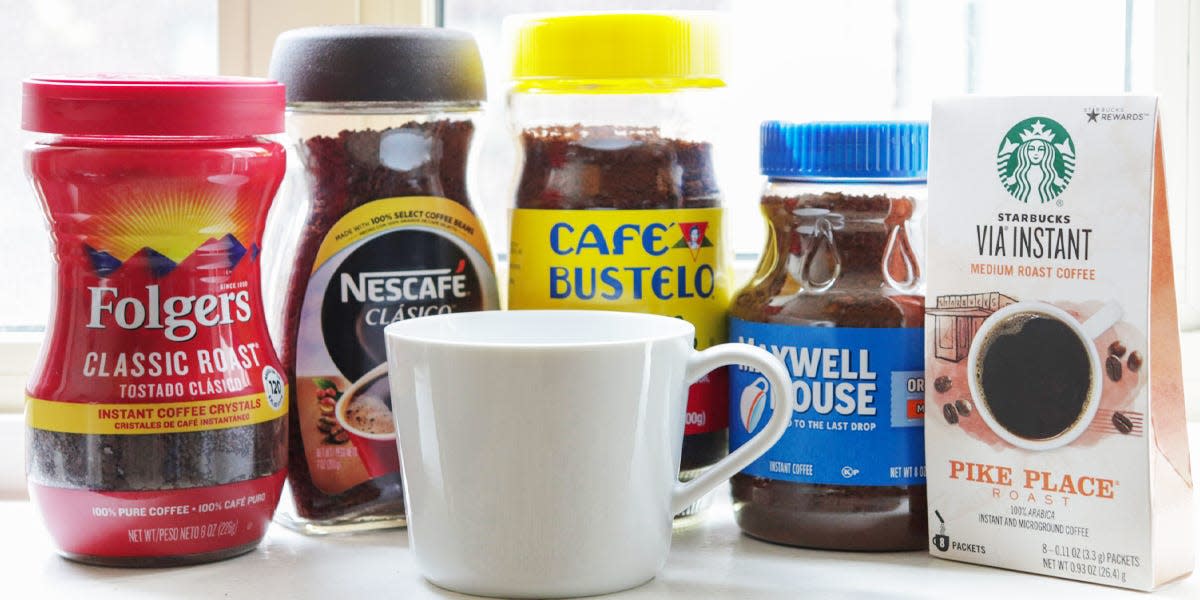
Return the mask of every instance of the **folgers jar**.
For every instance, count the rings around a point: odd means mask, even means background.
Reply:
[[[264,217],[285,171],[284,148],[260,136],[283,131],[284,90],[276,82],[244,78],[179,79],[85,78],[28,79],[24,84],[23,128],[48,135],[28,149],[26,166],[48,221],[56,264],[52,308],[43,349],[27,388],[27,471],[30,491],[60,552],[69,558],[101,565],[144,566],[185,564],[219,559],[252,550],[265,534],[285,478],[286,385],[267,332],[259,281]]]
[[[294,253],[276,288],[286,290],[282,303],[281,352],[291,389],[289,480],[293,501],[284,523],[311,534],[405,525],[402,484],[385,365],[384,326],[425,315],[499,308],[492,257],[481,221],[476,215],[467,191],[467,163],[485,90],[479,51],[470,35],[441,29],[350,27],[301,28],[279,36],[269,72],[288,87],[288,133],[295,145],[297,181],[292,194],[282,200],[280,230],[298,232]]]
[[[921,218],[924,206],[928,125],[900,122],[791,124],[769,121],[762,126],[762,170],[768,178],[760,205],[770,234],[755,277],[735,296],[730,314],[730,340],[760,345],[782,359],[792,374],[793,417],[791,425],[776,447],[731,480],[736,519],[744,532],[764,540],[807,547],[855,550],[919,549],[927,546],[924,456],[923,299]],[[731,374],[730,448],[734,450],[767,422],[768,388],[760,373],[738,369]]]
[[[722,235],[722,197],[714,169],[712,141],[719,121],[717,93],[722,86],[719,25],[706,13],[674,14],[600,14],[530,18],[510,24],[515,50],[509,109],[523,154],[512,219],[508,306],[514,309],[590,309],[646,312],[688,319],[696,326],[698,349],[726,341],[725,315],[732,286]],[[681,476],[687,478],[727,453],[726,372],[716,371],[690,389]]]

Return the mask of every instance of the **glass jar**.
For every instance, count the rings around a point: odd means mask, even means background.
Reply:
[[[286,393],[280,364],[270,342],[260,292],[260,254],[265,214],[285,173],[284,147],[261,136],[283,131],[284,87],[272,81],[244,78],[168,79],[109,77],[32,78],[24,83],[23,128],[48,135],[27,149],[26,166],[50,227],[56,270],[45,342],[26,391],[27,473],[30,492],[61,554],[76,561],[112,566],[166,566],[218,560],[252,550],[265,535],[285,478]]]
[[[723,238],[722,196],[714,167],[713,143],[718,134],[722,76],[719,23],[711,13],[604,14],[516,18],[510,23],[515,51],[509,113],[522,153],[511,223],[509,307],[513,309],[583,309],[645,312],[685,318],[697,327],[696,347],[703,348],[726,341],[725,317],[732,285]],[[687,480],[727,453],[726,370],[714,371],[690,388],[680,476]]]
[[[851,550],[915,550],[927,546],[924,464],[923,296],[921,223],[924,211],[928,129],[925,123],[766,123],[762,126],[762,164],[767,180],[760,205],[770,232],[756,275],[734,298],[730,313],[731,340],[757,344],[782,358],[793,375],[794,413],[792,425],[773,449],[731,480],[737,524],[748,534],[768,541],[806,547]],[[736,449],[764,423],[766,383],[755,371],[736,371],[731,378],[731,449]]]
[[[281,358],[292,389],[289,456],[290,504],[285,504],[279,522],[310,535],[406,525],[401,470],[387,384],[383,327],[390,323],[431,314],[500,308],[491,248],[467,191],[468,162],[484,94],[482,67],[475,41],[465,33],[429,28],[340,26],[300,29],[279,36],[269,72],[288,87],[287,132],[295,146],[291,192],[283,198],[270,226],[292,252],[282,256],[274,277]]]

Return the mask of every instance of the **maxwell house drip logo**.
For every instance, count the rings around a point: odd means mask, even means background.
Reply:
[[[765,378],[759,377],[743,389],[740,396],[739,411],[743,428],[747,432],[755,431],[761,420],[765,411],[765,407],[768,403],[768,383]]]

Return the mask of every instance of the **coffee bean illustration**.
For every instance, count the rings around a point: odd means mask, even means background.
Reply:
[[[1134,428],[1134,425],[1130,418],[1123,413],[1115,411],[1112,416],[1112,424],[1121,434],[1130,434]]]
[[[948,403],[943,405],[942,411],[944,417],[949,424],[954,425],[959,421],[959,415],[954,405]]]
[[[1115,356],[1109,356],[1105,363],[1105,367],[1108,377],[1114,382],[1120,381],[1122,376],[1122,367],[1121,360]]]
[[[1135,373],[1139,371],[1143,363],[1143,359],[1140,353],[1135,351],[1128,356],[1127,364],[1130,371]]]
[[[970,402],[965,399],[959,399],[955,401],[954,406],[958,414],[963,417],[969,417],[973,411]]]
[[[939,393],[944,393],[952,387],[952,381],[950,377],[944,375],[936,378],[934,382],[934,388]]]
[[[1124,356],[1127,350],[1126,346],[1118,340],[1111,343],[1108,349],[1110,355],[1114,356],[1119,358]]]

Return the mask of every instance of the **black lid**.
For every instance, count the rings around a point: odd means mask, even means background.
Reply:
[[[285,84],[287,102],[344,102],[367,101],[400,102],[469,102],[485,100],[485,85],[481,58],[473,37],[465,32],[435,28],[348,25],[313,27],[291,30],[280,34],[275,43],[269,69],[270,77]]]

